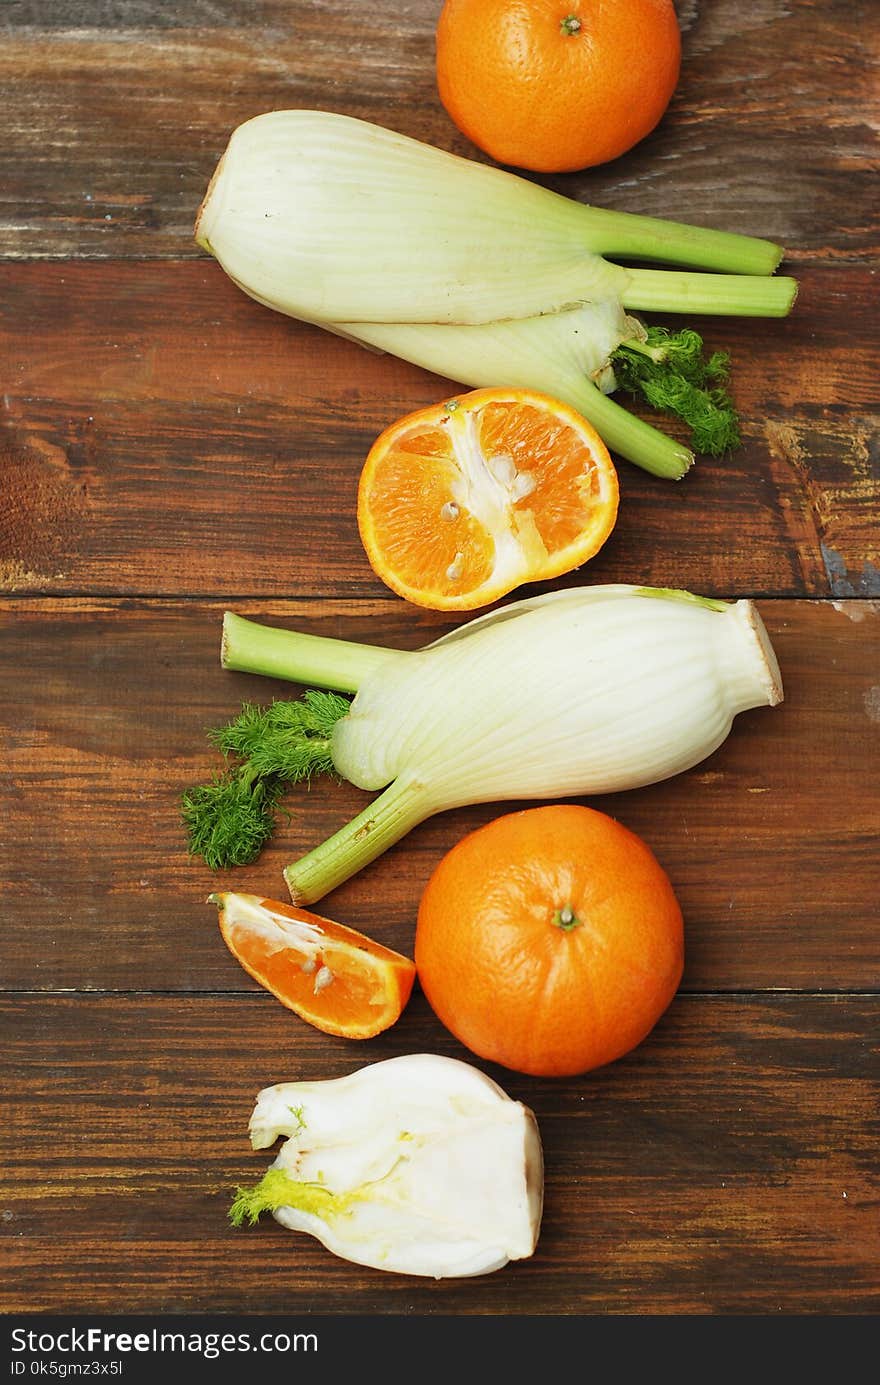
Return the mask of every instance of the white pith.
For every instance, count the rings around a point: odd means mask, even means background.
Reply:
[[[451,409],[439,426],[448,437],[455,471],[450,490],[450,498],[441,507],[437,517],[438,523],[453,521],[462,511],[473,517],[491,539],[494,549],[491,575],[482,585],[510,587],[534,576],[537,568],[550,557],[530,507],[521,503],[539,487],[535,473],[527,467],[518,467],[509,452],[486,453],[481,437],[482,409]],[[446,570],[446,578],[453,586],[465,574],[464,554],[458,550]]]

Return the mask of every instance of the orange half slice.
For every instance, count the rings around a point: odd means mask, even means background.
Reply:
[[[397,1021],[409,998],[415,978],[415,963],[352,929],[290,905],[248,894],[224,892],[210,895],[209,899],[218,905],[220,931],[231,952],[249,974],[286,1006],[318,1029],[334,1035],[362,1039],[375,1036]]]
[[[546,395],[521,389],[484,389],[466,393],[403,418],[384,431],[369,451],[359,483],[357,525],[372,569],[394,591],[416,604],[440,610],[473,609],[491,603],[523,583],[550,579],[581,565],[596,553],[614,528],[618,506],[618,480],[609,452],[593,427],[572,408]]]

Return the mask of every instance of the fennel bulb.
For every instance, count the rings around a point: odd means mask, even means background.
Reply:
[[[720,452],[736,441],[735,414],[718,381],[691,359],[687,372],[660,341],[644,352],[644,329],[625,309],[781,316],[791,309],[797,286],[791,278],[771,278],[783,249],[764,240],[586,206],[509,172],[456,156],[379,126],[334,113],[292,109],[258,115],[234,130],[198,212],[195,237],[244,291],[267,306],[394,354],[471,386],[526,386],[563,399],[581,411],[620,454],[660,476],[681,477],[693,460],[692,452],[600,397],[615,388],[613,364],[621,347],[643,352],[642,372],[628,371],[627,387],[643,389],[643,373],[650,373],[654,404],[677,412],[695,427],[695,446]],[[677,263],[722,274],[626,267],[609,257]],[[546,316],[568,319],[542,326]]]
[[[271,1169],[255,1188],[239,1189],[230,1214],[233,1223],[255,1222],[263,1211],[270,1211],[283,1226],[312,1235],[335,1254],[352,1261],[388,1271],[440,1278],[483,1274],[533,1254],[539,1234],[543,1197],[543,1160],[539,1133],[532,1111],[512,1099],[493,1081],[466,1062],[429,1054],[412,1054],[378,1062],[336,1079],[278,1084],[260,1091],[249,1125],[253,1149],[269,1148],[279,1137],[287,1137]]]
[[[191,846],[214,866],[253,860],[246,832],[244,855],[210,856],[212,842],[235,840],[238,822],[263,812],[253,798],[267,778],[290,782],[307,777],[329,758],[336,772],[360,788],[384,791],[353,821],[284,871],[295,904],[311,903],[357,872],[432,813],[471,803],[523,798],[544,799],[619,791],[657,782],[697,764],[724,742],[737,712],[783,699],[778,665],[760,615],[748,599],[731,604],[658,589],[611,585],[558,591],[512,604],[470,622],[418,652],[398,651],[276,630],[226,613],[221,654],[223,666],[356,693],[352,703],[311,692],[302,703],[278,701],[266,710],[247,705],[239,718],[214,736],[217,746],[244,764],[183,798]]]

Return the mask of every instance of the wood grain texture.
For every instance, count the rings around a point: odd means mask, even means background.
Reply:
[[[218,666],[220,608],[212,603],[169,604],[83,601],[7,602],[0,610],[0,720],[7,745],[0,776],[3,821],[4,986],[21,989],[256,990],[222,946],[206,896],[217,885],[287,898],[281,868],[335,830],[369,800],[360,790],[323,781],[290,796],[292,818],[254,866],[215,875],[187,855],[177,807],[182,789],[207,779],[220,762],[205,740],[204,728],[226,722],[244,699],[265,700],[298,692],[294,685],[223,671]],[[690,772],[646,789],[591,800],[646,838],[671,875],[688,923],[686,989],[880,989],[878,937],[880,786],[878,755],[880,607],[875,603],[770,602],[761,604],[783,671],[787,700],[777,709],[757,709],[738,717],[726,745]],[[489,804],[435,816],[318,907],[411,955],[417,901],[434,865],[464,832],[519,804]],[[347,605],[324,601],[237,607],[240,611],[290,627],[407,649],[426,643],[450,625],[394,601]]]
[[[369,448],[384,426],[454,390],[450,382],[264,309],[239,292],[213,262],[196,264],[0,264],[0,354],[10,361],[0,425],[0,481],[4,486],[6,523],[0,536],[0,587],[14,591],[291,596],[383,596],[386,590],[368,567],[354,518],[358,476]],[[867,268],[805,266],[799,305],[785,323],[714,321],[705,329],[712,347],[731,351],[745,443],[731,458],[704,458],[680,484],[659,480],[620,460],[622,500],[617,527],[603,550],[582,572],[582,579],[647,582],[718,594],[870,596],[880,594],[880,542],[873,515],[880,496],[876,377],[868,355],[853,356],[852,334],[871,334],[873,279]]]
[[[247,300],[193,244],[193,217],[232,128],[265,109],[307,105],[373,120],[474,159],[484,158],[449,121],[435,93],[433,35],[441,0],[176,0],[7,0],[0,8],[0,880],[4,1122],[0,1123],[0,1311],[433,1314],[869,1314],[880,1310],[880,1202],[877,1173],[880,628],[875,180],[880,9],[870,0],[676,0],[685,49],[680,86],[660,127],[631,153],[603,168],[539,181],[586,202],[765,236],[783,244],[801,295],[785,322],[703,320],[708,344],[731,351],[745,444],[732,459],[702,461],[680,486],[655,480],[621,462],[621,518],[602,554],[564,582],[637,581],[759,600],[786,680],[784,705],[739,716],[726,745],[690,773],[645,790],[592,800],[645,837],[669,872],[686,916],[687,962],[682,989],[649,1039],[619,1063],[576,1080],[543,1082],[488,1068],[538,1115],[548,1167],[542,1239],[534,1259],[478,1281],[433,1283],[361,1270],[271,1223],[237,1234],[225,1222],[231,1188],[259,1177],[270,1157],[249,1150],[246,1125],[257,1089],[272,1081],[336,1076],[373,1059],[424,1049],[467,1057],[416,993],[400,1022],[380,1039],[353,1046],[312,1031],[256,985],[225,950],[205,895],[219,884],[285,897],[281,869],[363,805],[364,794],[325,782],[295,797],[292,818],[256,866],[215,876],[185,854],[178,795],[217,765],[203,734],[249,699],[294,693],[294,687],[221,671],[217,658],[221,609],[325,634],[417,648],[449,625],[392,597],[369,570],[356,533],[353,500],[365,452],[385,424],[452,391],[452,383],[285,319]],[[436,816],[318,907],[409,953],[420,892],[435,863],[464,833],[517,804],[489,804]]]
[[[488,1066],[487,1071],[536,1112],[545,1152],[547,1200],[536,1256],[481,1279],[436,1282],[370,1271],[333,1257],[311,1239],[282,1230],[270,1219],[256,1229],[232,1231],[225,1218],[233,1188],[257,1180],[274,1156],[250,1151],[246,1128],[256,1092],[271,1082],[336,1077],[376,1059],[424,1049],[467,1058],[416,995],[397,1027],[360,1046],[317,1033],[263,997],[27,997],[2,1007],[16,1037],[6,1052],[4,1146],[0,1178],[4,1264],[0,1311],[67,1310],[75,1283],[77,1311],[320,1313],[743,1313],[868,1312],[880,1308],[874,1262],[878,1224],[874,1082],[879,999],[851,997],[678,998],[646,1042],[628,1057],[593,1075],[544,1083]]]
[[[193,0],[171,7],[134,0],[72,0],[47,6],[31,2],[6,4],[0,17],[0,88],[3,136],[0,145],[0,253],[7,256],[177,257],[196,254],[191,234],[195,211],[232,128],[255,114],[280,107],[316,107],[373,120],[469,157],[482,157],[446,116],[435,91],[433,38],[440,0],[418,0],[405,6],[383,0],[365,6],[356,0]],[[814,0],[762,0],[745,8],[699,0],[679,0],[683,45],[682,80],[661,126],[634,151],[604,168],[545,181],[585,201],[765,236],[809,257],[862,258],[876,249],[870,172],[877,162],[871,133],[873,113],[872,57],[878,37],[877,9],[869,0],[816,4]]]

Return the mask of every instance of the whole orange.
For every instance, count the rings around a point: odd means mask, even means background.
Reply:
[[[672,0],[446,0],[436,31],[436,70],[439,95],[453,121],[473,142],[499,162],[539,172],[571,171],[603,163],[622,155],[655,128],[666,109],[678,81],[681,54],[680,33]]]
[[[669,1004],[680,982],[683,966],[683,919],[668,877],[645,842],[613,818],[584,806],[550,805],[504,815],[465,837],[442,859],[429,880],[419,907],[415,946],[416,971],[430,1005],[444,1025],[475,1054],[517,1071],[542,1076],[575,1075],[613,1061],[641,1043]]]

